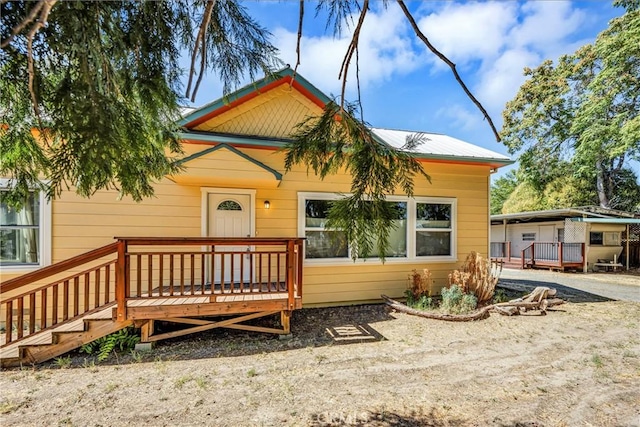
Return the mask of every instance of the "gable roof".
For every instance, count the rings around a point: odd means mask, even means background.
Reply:
[[[276,93],[275,89],[285,84],[290,85],[318,107],[322,108],[332,100],[299,74],[295,74],[291,68],[284,68],[248,85],[229,95],[186,113],[178,123],[186,129],[178,135],[184,140],[209,144],[222,143],[246,147],[281,148],[289,141],[281,132],[269,133],[259,130],[267,127],[252,126],[250,130],[242,129],[232,133],[226,131],[234,127],[218,123],[214,126],[206,126],[205,123],[223,115],[229,115],[232,110],[244,108],[243,105],[252,105],[253,100],[269,92]],[[374,135],[380,142],[396,148],[403,148],[408,137],[418,134],[423,138],[413,152],[417,158],[442,162],[484,164],[496,168],[514,163],[509,157],[498,153],[446,135],[427,132],[371,128]],[[235,114],[235,119],[244,116],[245,122],[249,113]],[[257,114],[261,120],[265,120],[265,113]]]
[[[330,98],[314,86],[300,74],[294,74],[293,70],[287,67],[268,75],[261,79],[247,85],[228,95],[213,101],[187,113],[178,122],[179,125],[190,129],[200,124],[213,117],[229,110],[274,88],[284,84],[290,84],[296,89],[320,107],[324,108],[325,104],[329,102]]]

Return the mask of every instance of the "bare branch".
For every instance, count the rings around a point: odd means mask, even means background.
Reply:
[[[353,54],[358,48],[360,30],[361,30],[369,5],[369,0],[364,0],[359,19],[354,31],[352,38],[342,63],[339,75],[339,79],[342,79],[341,102],[341,107],[344,107],[345,93],[347,80],[348,70]]]
[[[34,23],[27,35],[27,50],[28,72],[28,86],[31,97],[34,113],[39,123],[41,129],[43,128],[39,109],[37,96],[34,87],[34,82],[35,74],[33,52],[33,41],[36,34],[46,23],[51,9],[58,0],[44,0],[44,3],[41,9],[38,20]]]
[[[22,22],[13,28],[10,36],[0,44],[0,47],[4,49],[8,46],[15,36],[21,32],[26,26],[36,19],[45,4],[45,0],[40,0],[33,8],[29,14],[25,18]]]
[[[291,83],[292,84],[295,79],[298,67],[300,65],[301,61],[300,49],[301,45],[302,34],[304,11],[304,0],[299,0],[299,17],[297,39],[296,50],[297,60],[293,72],[293,77]]]
[[[208,0],[207,5],[204,12],[202,21],[194,44],[191,61],[189,76],[185,97],[189,98],[191,93],[191,88],[193,77],[195,73],[195,64],[197,57],[198,50],[202,45],[202,54],[205,55],[205,40],[208,26],[210,21],[213,8],[217,0]],[[196,90],[194,90],[193,96],[195,99],[195,94]],[[201,65],[201,75],[203,70]]]
[[[206,65],[206,44],[204,41],[201,45],[201,59],[200,70],[197,81],[192,94],[191,101],[191,102],[195,102],[195,99],[198,89],[203,78]],[[206,38],[206,33],[205,36]]]
[[[450,67],[456,79],[466,94],[480,110],[489,124],[498,142],[502,141],[501,140],[500,136],[490,116],[482,105],[469,90],[461,78],[456,69],[456,65],[443,54],[435,48],[424,34],[422,33],[413,17],[406,6],[403,0],[397,0],[397,1],[418,37],[422,40],[432,53],[433,53]]]

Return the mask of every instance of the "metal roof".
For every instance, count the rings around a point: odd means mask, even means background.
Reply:
[[[596,223],[601,223],[622,224],[640,224],[640,218],[636,219],[630,218],[588,218],[576,217],[569,220],[577,222]]]
[[[378,137],[386,143],[395,148],[402,148],[406,143],[408,139],[417,136],[421,142],[418,143],[415,149],[416,153],[430,158],[457,159],[464,158],[468,160],[485,161],[497,162],[501,164],[510,164],[514,162],[508,157],[499,153],[483,148],[447,135],[435,133],[377,128],[371,128],[372,132]]]
[[[491,215],[491,221],[513,220],[528,221],[544,218],[564,218],[579,217],[586,222],[596,222],[598,221],[585,221],[597,218],[606,219],[615,219],[618,217],[629,217],[633,223],[633,218],[634,214],[627,212],[610,209],[601,208],[596,206],[584,206],[571,208],[536,211],[531,211],[515,213]]]

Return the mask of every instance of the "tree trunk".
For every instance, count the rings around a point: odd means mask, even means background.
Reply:
[[[596,182],[598,198],[599,198],[600,207],[605,208],[610,208],[610,204],[609,195],[607,194],[606,175],[603,159],[596,159],[596,176],[597,182]]]

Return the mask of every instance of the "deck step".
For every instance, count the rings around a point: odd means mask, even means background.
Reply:
[[[58,356],[130,325],[132,321],[120,322],[112,321],[113,304],[108,304],[100,309],[68,322],[57,325],[43,332],[34,334],[19,341],[11,343],[0,348],[0,366],[7,367],[39,363]]]

